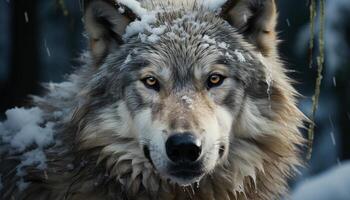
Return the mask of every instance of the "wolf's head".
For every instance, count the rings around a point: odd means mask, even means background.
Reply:
[[[91,95],[108,97],[108,106],[102,105],[97,122],[114,131],[110,138],[111,143],[105,151],[118,151],[112,147],[114,138],[129,138],[138,142],[138,149],[151,164],[160,176],[182,185],[187,185],[199,180],[204,176],[214,173],[217,168],[234,165],[236,177],[255,176],[255,169],[261,169],[270,148],[279,147],[296,149],[293,144],[298,142],[297,136],[301,115],[294,104],[294,91],[278,61],[276,50],[276,9],[274,0],[230,0],[215,9],[198,1],[187,1],[160,3],[161,1],[146,1],[141,5],[147,9],[132,1],[120,1],[114,2],[99,0],[89,0],[85,6],[85,23],[90,41],[90,46],[96,72],[90,84],[96,82]],[[275,150],[283,156],[288,156],[285,149]],[[136,150],[131,148],[122,150],[127,155]],[[269,140],[274,143],[274,147],[265,144]],[[282,137],[295,137],[285,141]],[[155,11],[147,13],[146,9]]]

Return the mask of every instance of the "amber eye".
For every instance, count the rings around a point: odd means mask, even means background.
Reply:
[[[213,74],[209,76],[207,82],[207,86],[209,89],[215,87],[220,86],[223,82],[225,78],[225,77],[219,74]]]
[[[147,88],[153,89],[157,91],[159,91],[159,89],[160,89],[158,80],[156,78],[152,76],[148,76],[148,77],[141,79],[141,80]]]

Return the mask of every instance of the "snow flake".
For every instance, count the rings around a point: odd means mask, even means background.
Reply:
[[[27,22],[28,24],[29,20],[28,14],[25,10],[24,15],[26,24]]]
[[[286,20],[286,22],[288,27],[292,26],[291,25],[288,17]]]

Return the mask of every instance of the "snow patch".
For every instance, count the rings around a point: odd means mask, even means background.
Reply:
[[[208,35],[204,35],[203,38],[204,41],[210,44],[216,44],[216,43],[215,39],[210,38]]]
[[[189,97],[185,95],[186,96],[182,96],[181,99],[188,104],[192,104],[193,102],[193,100]]]
[[[229,45],[228,44],[224,42],[220,42],[219,44],[218,42],[218,46],[221,48],[226,50],[227,48],[228,50]]]
[[[163,25],[163,26],[156,27],[154,28],[150,27],[146,30],[151,33],[151,35],[147,37],[147,40],[152,43],[153,43],[157,42],[160,38],[159,34],[160,35],[162,35],[164,32],[166,28],[167,27]]]
[[[16,168],[17,174],[21,179],[17,182],[18,189],[23,190],[30,184],[24,181],[23,176],[26,176],[25,168],[29,166],[33,166],[41,170],[46,169],[46,156],[43,149],[49,145],[54,143],[53,126],[55,125],[51,122],[45,122],[43,111],[37,107],[31,108],[15,108],[5,111],[6,119],[4,122],[0,122],[0,141],[9,149],[8,154],[19,153],[23,153],[19,156],[20,162]],[[26,151],[31,147],[32,151]],[[60,116],[60,113],[56,114]]]
[[[120,5],[125,6],[128,8],[140,18],[132,22],[127,26],[125,34],[123,36],[124,40],[136,34],[142,33],[146,30],[152,30],[151,24],[155,22],[156,20],[156,11],[148,11],[144,8],[141,5],[141,3],[135,0],[119,0],[115,2]]]
[[[193,99],[185,95],[181,97],[181,100],[191,109],[193,109]]]
[[[226,52],[225,55],[227,58],[232,59],[233,59],[233,57],[230,53]]]
[[[234,53],[237,58],[239,62],[246,62],[246,59],[241,52],[236,49],[234,52]]]
[[[3,122],[0,122],[0,135],[3,141],[10,144],[12,150],[22,152],[28,147],[34,144],[41,148],[47,146],[53,142],[53,130],[52,132],[53,123],[48,123],[44,124],[43,116],[43,112],[37,107],[28,109],[22,108],[14,108],[6,111],[7,120]]]
[[[228,44],[224,42],[218,42],[214,39],[209,37],[208,35],[204,35],[202,39],[202,40],[207,43],[206,44],[205,48],[209,46],[210,45],[215,45],[220,48],[224,50],[227,50],[229,48],[229,44]],[[226,51],[225,55],[230,58],[232,58],[232,56],[227,52]]]
[[[123,36],[124,40],[134,35],[138,35],[142,42],[148,42],[153,43],[157,42],[160,38],[159,35],[163,34],[166,27],[165,26],[155,27],[152,24],[156,22],[156,16],[158,12],[156,11],[148,11],[144,8],[141,7],[141,3],[135,0],[119,0],[116,2],[123,6],[125,6],[132,10],[140,19],[137,19],[129,24],[126,29],[125,33]],[[122,10],[118,11],[122,13],[126,11]],[[144,33],[148,32],[149,36]]]
[[[147,31],[150,31],[152,34],[159,35],[163,34],[166,28],[167,27],[163,25],[155,28],[153,28]]]
[[[157,42],[160,38],[158,35],[153,34],[147,37],[147,41],[149,41],[149,42],[153,43]]]
[[[147,13],[148,13],[146,9],[141,7],[141,3],[135,0],[117,0],[116,2],[118,5],[118,3],[123,5],[127,7],[131,10],[138,16],[141,17],[147,15]]]

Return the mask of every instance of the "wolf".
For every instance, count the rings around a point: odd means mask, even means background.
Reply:
[[[305,117],[297,107],[298,92],[292,87],[293,81],[288,76],[288,71],[279,57],[277,47],[279,42],[276,31],[277,10],[275,0],[220,0],[216,1],[202,0],[144,0],[140,1],[130,0],[85,0],[83,5],[85,25],[89,48],[82,58],[83,65],[68,77],[64,83],[49,86],[46,95],[33,97],[33,105],[42,110],[45,121],[53,123],[54,138],[58,141],[43,148],[46,159],[45,167],[39,167],[33,164],[24,168],[25,174],[22,178],[29,184],[24,188],[17,188],[19,178],[13,170],[19,163],[19,155],[2,150],[0,171],[3,185],[1,193],[2,199],[44,199],[95,200],[100,199],[123,200],[240,200],[245,199],[266,200],[279,199],[288,193],[287,180],[295,175],[296,169],[303,163],[300,150],[304,142],[301,131]]]

